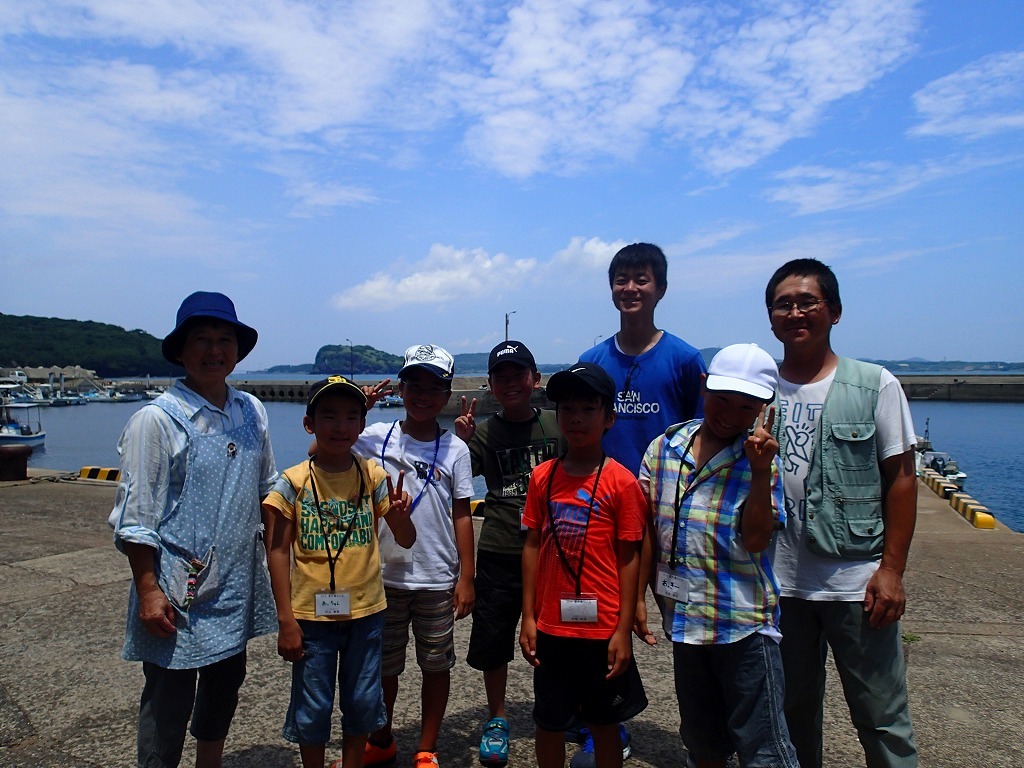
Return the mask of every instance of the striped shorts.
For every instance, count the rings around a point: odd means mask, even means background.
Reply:
[[[454,589],[436,591],[399,589],[386,586],[387,607],[385,613],[382,665],[381,671],[383,676],[397,676],[404,672],[410,623],[413,631],[418,665],[423,672],[444,672],[455,666],[454,636]]]

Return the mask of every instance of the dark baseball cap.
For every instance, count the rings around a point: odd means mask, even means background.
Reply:
[[[514,340],[507,340],[494,347],[489,354],[487,369],[490,374],[496,366],[506,361],[522,367],[536,369],[535,357],[524,343]]]
[[[564,399],[571,390],[576,388],[574,384],[579,382],[603,399],[614,400],[616,392],[616,388],[614,382],[608,373],[600,366],[594,363],[586,362],[578,362],[569,369],[555,373],[550,378],[547,385],[547,394],[550,400],[557,403]]]
[[[365,411],[367,407],[367,397],[358,386],[344,376],[336,375],[317,382],[310,388],[307,400],[306,415],[311,417],[316,401],[329,392],[337,392],[349,395],[357,400]]]

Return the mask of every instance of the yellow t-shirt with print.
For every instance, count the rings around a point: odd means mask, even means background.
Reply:
[[[317,511],[310,476],[310,462],[303,462],[284,471],[263,503],[294,522],[293,561],[291,573],[291,608],[296,619],[313,620],[353,619],[379,612],[386,607],[378,546],[377,523],[390,509],[386,483],[387,473],[374,460],[355,460],[352,468],[344,472],[326,472],[313,464],[313,480],[321,508]],[[330,582],[328,547],[332,558],[337,557],[335,565],[335,589],[350,592],[350,614],[346,616],[315,616],[315,596],[318,591],[328,589]]]

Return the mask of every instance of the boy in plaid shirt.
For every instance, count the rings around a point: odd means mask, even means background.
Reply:
[[[736,752],[746,768],[799,768],[783,715],[784,692],[779,641],[778,585],[766,553],[774,528],[783,520],[783,491],[777,456],[778,444],[771,434],[775,408],[767,409],[776,392],[778,372],[772,357],[752,343],[724,347],[712,361],[704,385],[704,418],[673,426],[651,443],[641,465],[640,482],[651,504],[651,542],[656,551],[649,577],[662,613],[664,630],[673,643],[674,678],[681,719],[680,736],[699,768],[725,767],[728,756]]]

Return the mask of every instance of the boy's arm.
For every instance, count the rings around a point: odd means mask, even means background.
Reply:
[[[751,465],[751,480],[749,493],[742,512],[740,524],[741,543],[748,552],[755,553],[763,551],[770,544],[776,517],[776,511],[772,502],[772,466],[779,449],[779,443],[772,434],[775,412],[774,406],[765,414],[767,406],[763,405],[754,430],[744,443],[744,451]]]
[[[540,529],[530,528],[527,534],[522,556],[522,572],[523,594],[521,630],[519,642],[523,656],[534,667],[539,666],[539,661],[536,657],[536,635],[537,631],[535,613],[537,567],[539,558],[540,534]]]
[[[291,603],[290,571],[291,565],[291,548],[294,531],[294,522],[283,515],[275,508],[268,504],[263,504],[264,514],[274,518],[273,525],[269,526],[271,532],[268,550],[268,565],[279,625],[278,654],[287,661],[297,661],[303,659],[303,634],[292,612]]]
[[[454,605],[456,620],[461,619],[471,613],[475,602],[474,579],[475,574],[474,545],[474,533],[470,497],[453,499],[453,522],[460,566],[460,573],[455,586]]]
[[[641,542],[617,540],[616,545],[616,554],[619,579],[619,592],[620,608],[618,624],[609,642],[608,653],[608,672],[606,679],[618,676],[625,672],[632,657],[631,632],[634,622],[637,604]]]
[[[640,548],[637,584],[637,595],[633,631],[645,644],[653,646],[657,644],[657,638],[648,625],[648,614],[646,602],[646,594],[649,585],[653,585],[654,575],[654,540],[655,532],[652,515],[649,514]]]

